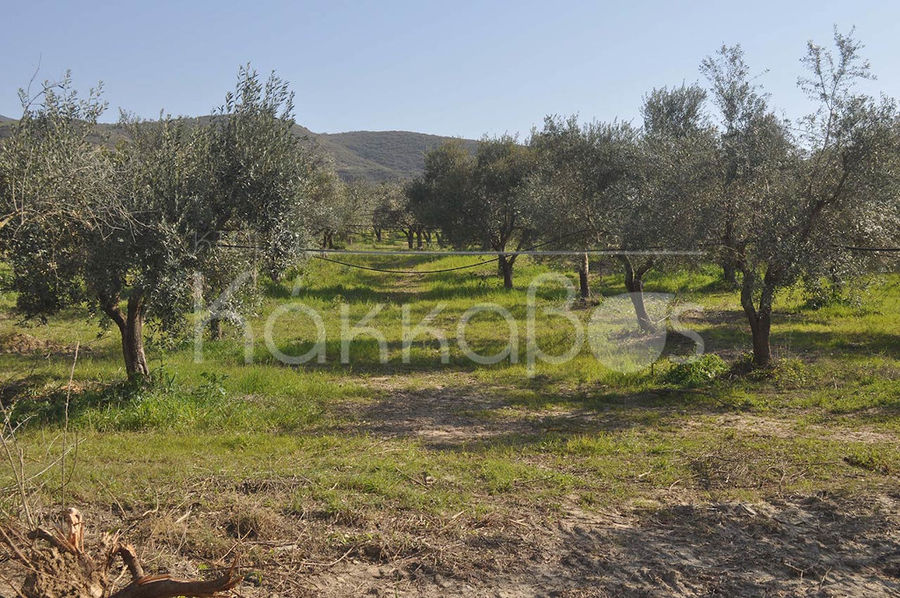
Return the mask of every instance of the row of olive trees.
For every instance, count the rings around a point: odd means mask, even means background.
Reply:
[[[665,260],[665,252],[702,249],[721,264],[725,279],[740,286],[741,303],[752,332],[754,363],[762,367],[770,363],[769,333],[775,292],[800,280],[828,276],[834,279],[859,273],[880,253],[858,248],[894,245],[900,237],[900,122],[893,99],[868,97],[856,91],[855,82],[872,77],[856,40],[835,31],[833,50],[810,43],[803,61],[807,73],[798,83],[815,105],[815,111],[794,123],[776,116],[765,95],[753,81],[739,46],[725,47],[700,65],[710,89],[695,85],[658,89],[645,96],[642,128],[625,123],[587,124],[552,117],[523,145],[508,137],[483,141],[474,157],[453,142],[427,154],[424,174],[407,188],[413,211],[424,224],[440,227],[448,241],[459,247],[479,246],[500,252],[515,251],[542,241],[573,249],[588,246],[617,250],[640,327],[650,331],[654,326],[643,307],[643,277]],[[500,268],[505,287],[511,288],[515,255],[500,255]],[[580,266],[583,282],[587,273],[586,257]],[[706,108],[711,95],[713,110]]]
[[[97,92],[79,99],[68,76],[61,83],[47,84],[33,100],[22,93],[24,114],[0,148],[0,251],[13,270],[8,284],[17,292],[17,306],[25,316],[43,318],[69,306],[86,303],[107,316],[120,330],[125,367],[129,376],[146,376],[149,372],[143,344],[143,325],[151,319],[163,330],[178,329],[200,294],[208,301],[220,296],[242,272],[262,267],[275,275],[297,261],[311,231],[316,229],[329,170],[293,132],[292,95],[285,82],[273,75],[265,81],[249,68],[241,68],[235,91],[227,94],[224,104],[208,119],[200,123],[167,117],[147,123],[123,115],[120,126],[127,135],[112,148],[96,142],[96,121],[106,107]],[[217,309],[220,314],[234,314],[242,295],[231,288]],[[197,271],[202,274],[202,289],[191,284]],[[248,240],[261,251],[244,251]]]
[[[410,249],[423,247],[425,240],[430,237],[430,230],[425,229],[411,209],[403,184],[399,181],[390,181],[377,184],[363,180],[341,181],[328,160],[327,167],[320,170],[313,203],[316,213],[312,219],[315,224],[312,233],[323,249],[334,249],[337,241],[348,242],[369,229],[377,241],[383,241],[385,231],[397,231],[402,233]]]

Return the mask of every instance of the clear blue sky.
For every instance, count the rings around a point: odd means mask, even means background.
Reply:
[[[40,61],[40,79],[56,79],[69,67],[78,86],[85,89],[102,79],[110,109],[103,120],[116,120],[119,106],[149,118],[161,111],[192,115],[208,113],[232,86],[238,65],[249,61],[263,73],[275,68],[296,90],[297,121],[318,132],[400,129],[470,137],[507,132],[526,133],[548,113],[577,114],[588,120],[635,119],[642,95],[652,87],[699,80],[698,63],[723,43],[741,43],[754,70],[769,72],[759,78],[788,116],[800,115],[808,107],[795,85],[807,39],[829,43],[834,23],[844,30],[855,25],[879,80],[868,88],[900,98],[900,1],[676,1],[569,2],[564,0],[500,2],[455,1],[363,2],[330,1],[72,2],[0,0],[0,114],[16,117],[20,112],[15,90],[27,83]]]

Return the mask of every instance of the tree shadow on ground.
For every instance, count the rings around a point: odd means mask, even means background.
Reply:
[[[518,397],[507,389],[495,389],[489,392],[474,384],[465,386],[437,386],[424,390],[390,390],[374,401],[364,404],[341,404],[330,407],[340,431],[388,437],[414,437],[428,448],[439,450],[480,450],[500,446],[519,448],[540,444],[549,438],[606,432],[620,432],[632,429],[663,428],[683,419],[688,412],[696,414],[717,414],[736,410],[731,406],[724,406],[713,401],[698,401],[696,393],[668,391],[614,392],[568,397],[566,408],[550,410],[536,406],[533,397]],[[546,401],[559,401],[559,396],[552,396]]]
[[[881,496],[893,508],[884,510],[846,500],[812,496],[774,500],[760,505],[747,506],[740,504],[672,505],[623,523],[607,521],[591,514],[565,516],[560,526],[558,566],[573,580],[572,587],[600,589],[615,596],[681,595],[768,596],[778,595],[888,596],[900,592],[900,523],[897,517],[898,496]]]

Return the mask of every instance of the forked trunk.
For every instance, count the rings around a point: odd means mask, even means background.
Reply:
[[[583,253],[580,258],[579,274],[580,292],[581,298],[586,300],[590,297],[589,276],[589,258],[587,253]]]
[[[656,327],[647,313],[643,296],[643,282],[642,277],[651,266],[653,262],[649,262],[640,268],[635,270],[627,256],[622,256],[621,259],[623,263],[625,276],[625,285],[635,310],[638,325],[642,331],[649,333],[656,331]]]
[[[102,309],[116,324],[120,332],[126,371],[129,378],[137,377],[144,378],[150,376],[143,345],[143,320],[144,296],[141,291],[134,290],[128,300],[126,313],[123,314],[118,304],[118,297],[113,298],[102,301]]]
[[[753,366],[759,368],[768,367],[771,363],[770,335],[771,321],[771,311],[775,285],[768,274],[764,279],[758,308],[754,305],[753,294],[756,279],[754,272],[743,270],[743,282],[741,294],[741,302],[749,323],[751,331],[753,352]]]

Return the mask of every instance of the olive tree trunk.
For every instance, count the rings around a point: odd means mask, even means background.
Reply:
[[[723,271],[723,281],[729,285],[733,286],[737,286],[737,279],[736,275],[737,269],[733,261],[729,259],[724,259],[721,264]]]
[[[630,298],[633,304],[638,324],[641,330],[648,333],[655,332],[656,327],[647,313],[643,298],[643,282],[642,277],[653,265],[653,261],[649,260],[639,268],[634,268],[628,256],[620,256],[624,268],[626,289],[629,293]]]
[[[589,299],[591,294],[589,283],[589,257],[587,253],[583,253],[580,257],[580,261],[578,275],[579,273],[580,292],[581,298],[585,300]]]
[[[753,365],[760,368],[767,367],[771,364],[770,335],[772,305],[775,287],[774,279],[767,274],[764,278],[760,295],[758,307],[754,304],[753,293],[756,279],[755,272],[743,269],[743,283],[741,293],[741,303],[750,326],[752,338],[753,354]]]
[[[498,261],[498,268],[500,276],[503,278],[504,289],[509,290],[513,289],[513,267],[516,256],[512,255],[500,254]]]
[[[118,305],[118,297],[112,298],[102,302],[102,309],[116,324],[120,332],[126,371],[129,378],[137,377],[144,378],[150,375],[143,344],[144,302],[144,292],[135,290],[129,297],[125,314]]]

